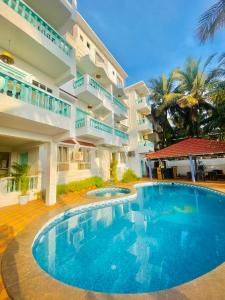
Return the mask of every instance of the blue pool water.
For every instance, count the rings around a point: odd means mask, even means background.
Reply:
[[[82,211],[69,211],[51,223],[40,232],[33,246],[33,254],[40,267],[55,278],[66,284],[93,291],[118,294],[151,292],[171,288],[194,279],[212,270],[225,261],[225,196],[207,189],[175,184],[156,184],[152,186],[138,188],[138,198],[128,200],[123,203],[97,208],[88,208]]]
[[[103,197],[109,197],[122,196],[130,193],[130,189],[122,188],[101,188],[103,189],[94,190],[87,193],[88,196]]]

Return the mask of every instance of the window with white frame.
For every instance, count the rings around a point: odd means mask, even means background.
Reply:
[[[120,152],[120,162],[124,164],[126,163],[126,157],[125,152]]]
[[[84,170],[91,169],[91,150],[83,148],[82,148],[80,149],[79,150],[81,159],[80,160],[78,163],[78,169],[80,170]]]
[[[58,149],[58,153],[57,157],[58,163],[58,171],[68,171],[69,169],[69,148],[64,146],[59,146]]]

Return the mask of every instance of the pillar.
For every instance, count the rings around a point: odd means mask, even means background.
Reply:
[[[153,179],[152,168],[152,162],[149,158],[148,162],[149,172],[149,176],[151,180]]]
[[[54,205],[56,202],[56,195],[57,175],[57,151],[58,147],[57,143],[50,142],[47,146],[47,159],[46,178],[46,204],[49,205]]]
[[[192,158],[192,156],[189,156],[190,169],[191,171],[192,181],[195,182],[195,176],[196,172],[195,168],[195,164]]]

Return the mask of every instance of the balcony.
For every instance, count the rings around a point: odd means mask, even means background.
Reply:
[[[67,33],[65,32],[70,32],[73,25],[74,25],[76,18],[76,0],[37,0],[25,0],[25,2],[29,5],[50,24],[58,31],[62,34]]]
[[[93,110],[96,114],[101,113],[102,117],[112,111],[115,113],[119,120],[127,119],[128,110],[126,106],[120,100],[115,97],[106,89],[94,79],[90,76],[86,74],[74,82],[75,94],[78,98],[89,105],[93,105]]]
[[[140,154],[152,152],[154,152],[154,144],[150,141],[146,140],[144,141],[139,141],[137,151]]]
[[[112,127],[100,121],[89,116],[88,116],[76,121],[76,136],[81,138],[88,139],[92,140],[99,144],[114,146],[122,147],[122,146],[127,144],[128,142],[128,134]]]
[[[138,119],[138,129],[137,127],[138,131],[139,131],[147,133],[151,133],[153,132],[153,128],[152,124],[148,119],[147,117],[143,117],[143,118]]]
[[[151,114],[151,107],[148,103],[147,101],[147,97],[142,97],[144,98],[140,98],[136,100],[136,110],[143,114],[146,114],[147,115]]]
[[[1,102],[0,111],[1,124],[2,126],[25,130],[29,129],[31,131],[51,135],[55,135],[70,130],[71,105],[67,102],[52,95],[28,83],[10,75],[0,71],[0,98]]]
[[[126,133],[120,130],[116,129],[114,129],[114,136],[115,144],[120,146],[120,147],[124,146],[128,146],[129,142],[129,135]]]
[[[67,42],[60,34],[29,6],[21,0],[0,0],[0,24],[1,48],[12,51],[11,52],[16,56],[37,68],[48,75],[55,80],[56,83],[61,84],[73,78],[73,75],[75,71],[75,61],[73,48]],[[11,42],[10,49],[8,49],[9,45],[9,39]]]

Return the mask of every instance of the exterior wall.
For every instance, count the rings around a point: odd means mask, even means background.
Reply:
[[[13,8],[1,1],[0,4],[0,25],[1,23],[0,32],[2,38],[0,42],[0,46],[8,50],[12,51],[15,55],[19,56],[37,68],[48,74],[52,73],[52,76],[57,83],[62,83],[72,78],[75,71],[75,59],[73,50],[69,56],[60,47],[60,41],[58,41],[58,45],[55,43],[39,30],[18,13]],[[6,44],[5,40],[11,40],[11,46],[9,50],[9,44]],[[63,42],[67,43],[66,40]]]
[[[207,171],[211,171],[216,169],[223,170],[224,174],[225,172],[225,158],[217,158],[213,159],[202,159],[198,160],[201,161],[206,168]],[[175,160],[171,161],[167,161],[168,168],[169,167],[177,166],[177,174],[180,175],[187,175],[187,172],[190,172],[190,168],[189,161],[187,160]]]
[[[88,35],[77,25],[75,25],[73,35],[75,39],[76,54],[78,58],[84,57],[85,55],[89,55],[94,64],[97,63],[103,67],[106,71],[110,80],[117,85],[120,81],[124,87],[124,79],[121,75],[112,64],[106,57],[103,53],[96,45]],[[96,52],[102,59],[102,61],[96,56]],[[91,47],[87,47],[87,44],[91,45],[89,46]],[[119,82],[118,80],[119,77]]]
[[[144,96],[138,92],[140,85],[146,89],[144,97],[149,96],[148,90],[144,82],[142,82],[135,85],[126,89],[126,92],[128,97],[129,115],[127,123],[129,129],[128,131],[130,139],[129,142],[129,151],[133,157],[128,156],[128,167],[134,171],[138,177],[146,176],[147,174],[145,166],[145,154],[155,151],[154,150],[153,144],[145,145],[141,145],[140,142],[144,141],[144,135],[149,132],[150,130],[150,122],[146,127],[147,129],[145,134],[145,130],[141,130],[140,131],[141,127],[138,123],[138,118],[143,114],[137,110],[137,100]],[[149,111],[150,113],[150,106]]]

